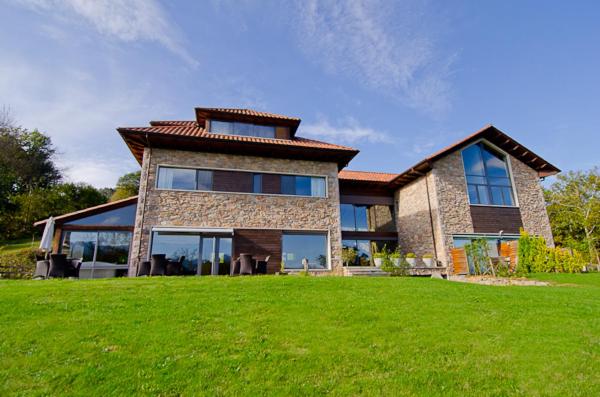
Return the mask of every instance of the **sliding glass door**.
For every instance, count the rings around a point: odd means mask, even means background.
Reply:
[[[153,232],[152,247],[151,254],[165,254],[168,260],[178,260],[184,256],[185,258],[183,263],[184,275],[226,275],[230,272],[232,249],[232,241],[231,237],[198,233],[172,232]]]

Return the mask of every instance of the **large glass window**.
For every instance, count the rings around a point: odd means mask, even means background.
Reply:
[[[103,212],[99,214],[93,215],[68,222],[64,223],[70,225],[91,225],[114,226],[132,226],[134,225],[136,210],[136,204],[133,204],[120,208]]]
[[[197,172],[195,169],[160,167],[159,169],[158,182],[157,184],[158,188],[167,189],[190,190],[197,190]]]
[[[159,167],[157,185],[159,189],[193,190],[204,191],[223,191],[218,188],[223,185],[221,179],[214,180],[217,178],[223,178],[224,172],[217,173],[212,170],[165,167]],[[326,197],[326,179],[321,177],[294,175],[287,175],[269,174],[270,177],[280,178],[280,191],[274,191],[271,189],[270,194],[278,194],[297,195],[313,197]],[[252,178],[252,193],[263,193],[263,174],[240,171],[238,173]],[[133,207],[131,225],[135,217],[135,209]],[[250,190],[241,190],[238,192],[250,192]],[[237,192],[234,190],[225,190],[229,192]]]
[[[282,249],[284,265],[286,269],[303,269],[303,259],[307,259],[309,269],[327,269],[328,264],[327,234],[299,234],[285,233],[282,237]]]
[[[356,254],[353,261],[343,264],[347,266],[367,266],[372,265],[372,253],[376,252],[380,252],[385,249],[393,253],[397,246],[397,240],[376,240],[372,241],[368,240],[343,239],[342,244],[343,250],[348,250],[353,249]]]
[[[248,123],[211,120],[210,125],[211,133],[231,135],[252,136],[268,138],[275,138],[275,126],[261,125]]]
[[[471,204],[488,204],[506,206],[510,206],[514,205],[513,193],[507,164],[505,156],[495,151],[481,142],[471,145],[462,151],[463,162],[467,181],[469,199]]]
[[[393,207],[386,205],[368,205],[346,204],[341,204],[340,208],[341,212],[342,230],[345,231],[388,231],[392,232],[396,230],[393,218]]]
[[[183,264],[183,273],[187,275],[193,275],[197,274],[198,268],[198,256],[200,245],[200,238],[199,234],[163,232],[154,232],[153,234],[151,254],[165,254],[167,259],[177,261],[180,257],[185,256]]]
[[[208,235],[189,232],[158,232],[153,232],[151,254],[165,254],[168,260],[178,261],[181,257],[185,257],[183,264],[183,275],[225,275],[230,274],[232,249],[232,241],[231,237],[227,237],[214,235]]]
[[[128,231],[65,231],[63,238],[61,252],[67,254],[68,257],[82,259],[82,265],[80,271],[80,278],[94,278],[113,277],[123,275],[127,272],[127,264],[132,233]]]
[[[295,175],[281,175],[281,190],[282,194],[293,195],[297,195],[319,197],[326,197],[326,185],[324,177],[297,176]]]

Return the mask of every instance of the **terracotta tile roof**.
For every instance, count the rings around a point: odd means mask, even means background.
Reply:
[[[375,182],[382,183],[388,183],[398,176],[398,174],[390,173],[373,172],[363,171],[343,170],[339,172],[338,176],[340,180],[355,181]]]
[[[55,222],[59,223],[59,224],[70,220],[77,219],[82,217],[89,216],[106,211],[123,207],[128,205],[137,203],[138,197],[137,195],[123,199],[91,207],[54,217]],[[48,219],[44,219],[36,222],[33,225],[37,227],[45,225]]]
[[[405,185],[425,174],[432,169],[432,163],[449,154],[481,139],[484,139],[521,161],[538,172],[539,177],[546,177],[560,172],[561,170],[527,148],[509,136],[492,125],[488,124],[479,130],[468,136],[436,152],[398,175],[391,183],[393,186],[397,187]]]
[[[329,149],[349,151],[357,151],[353,148],[300,137],[295,137],[292,139],[281,139],[246,136],[231,135],[210,133],[203,128],[193,125],[157,125],[159,126],[117,128],[121,132],[131,131],[135,132],[157,134],[179,136],[194,137],[213,140],[223,140],[239,142],[261,143],[270,145],[287,146],[301,147],[321,149]]]
[[[184,120],[186,121],[178,120],[160,120],[156,121],[151,121],[148,123],[152,126],[196,126],[197,122],[193,120]]]
[[[201,110],[209,112],[227,113],[235,115],[249,116],[254,117],[263,117],[267,118],[287,120],[300,121],[299,118],[283,115],[265,112],[258,111],[251,109],[229,108],[202,108],[200,107],[196,110]]]

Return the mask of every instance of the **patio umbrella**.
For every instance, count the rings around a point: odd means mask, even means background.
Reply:
[[[52,243],[54,232],[54,218],[51,216],[47,221],[44,230],[43,234],[41,239],[39,248],[50,253],[52,249]]]

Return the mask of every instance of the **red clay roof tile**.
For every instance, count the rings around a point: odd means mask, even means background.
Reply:
[[[377,182],[384,183],[388,183],[392,181],[398,174],[391,173],[387,173],[375,172],[363,171],[343,170],[339,172],[338,176],[340,180],[354,181]]]

